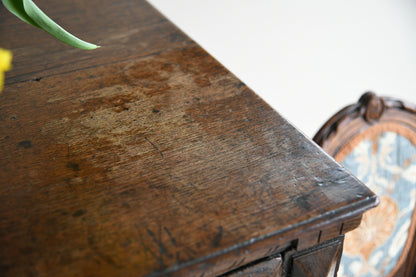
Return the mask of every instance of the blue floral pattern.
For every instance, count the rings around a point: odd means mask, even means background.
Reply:
[[[342,259],[338,275],[351,277],[360,276],[368,277],[373,276],[388,276],[398,262],[404,250],[410,227],[416,200],[416,147],[405,137],[393,132],[384,132],[374,138],[362,141],[340,162],[380,197],[380,205],[364,214],[361,225],[351,232],[346,234]]]

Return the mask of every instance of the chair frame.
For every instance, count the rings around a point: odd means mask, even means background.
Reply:
[[[398,99],[389,97],[379,97],[375,94],[371,92],[364,93],[357,103],[348,106],[342,109],[326,122],[313,138],[314,141],[324,149],[327,153],[333,157],[337,157],[341,160],[350,152],[349,145],[352,140],[373,126],[380,124],[388,130],[409,132],[414,134],[413,138],[408,137],[416,147],[416,106]],[[416,209],[415,209],[408,239],[406,243],[408,249],[408,253],[407,257],[401,257],[398,263],[389,276],[415,276],[416,272],[415,268],[416,262],[416,241],[414,232],[416,228]]]

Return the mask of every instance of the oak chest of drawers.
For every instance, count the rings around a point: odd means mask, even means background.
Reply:
[[[41,31],[19,21],[1,7],[0,18],[1,46],[14,52],[14,69],[7,74],[5,89],[0,97],[0,270],[2,276],[217,276],[331,276],[335,274],[342,249],[343,234],[358,226],[362,213],[377,204],[377,197],[292,126],[245,85],[147,3],[135,0],[121,1],[53,1],[41,0],[38,5],[74,34],[101,45],[100,49],[92,51],[77,50],[62,44]]]

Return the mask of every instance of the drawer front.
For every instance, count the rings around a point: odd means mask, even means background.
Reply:
[[[336,276],[338,269],[340,260],[342,253],[343,240],[343,236],[339,236],[334,240],[320,244],[315,247],[310,248],[303,251],[297,252],[293,254],[292,259],[291,276],[296,277],[331,277]]]
[[[262,277],[279,277],[283,276],[282,273],[282,259],[279,255],[278,257],[271,258],[254,264],[248,265],[242,268],[227,274],[224,277]]]

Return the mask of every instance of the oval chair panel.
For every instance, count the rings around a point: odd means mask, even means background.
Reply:
[[[372,190],[380,199],[379,206],[364,214],[360,226],[355,230],[345,235],[344,249],[338,276],[414,276],[415,256],[414,242],[416,223],[415,213],[416,193],[416,109],[411,105],[399,100],[385,97],[378,97],[373,93],[367,93],[362,96],[357,104],[347,106],[331,118],[321,129],[314,138],[319,145]]]

